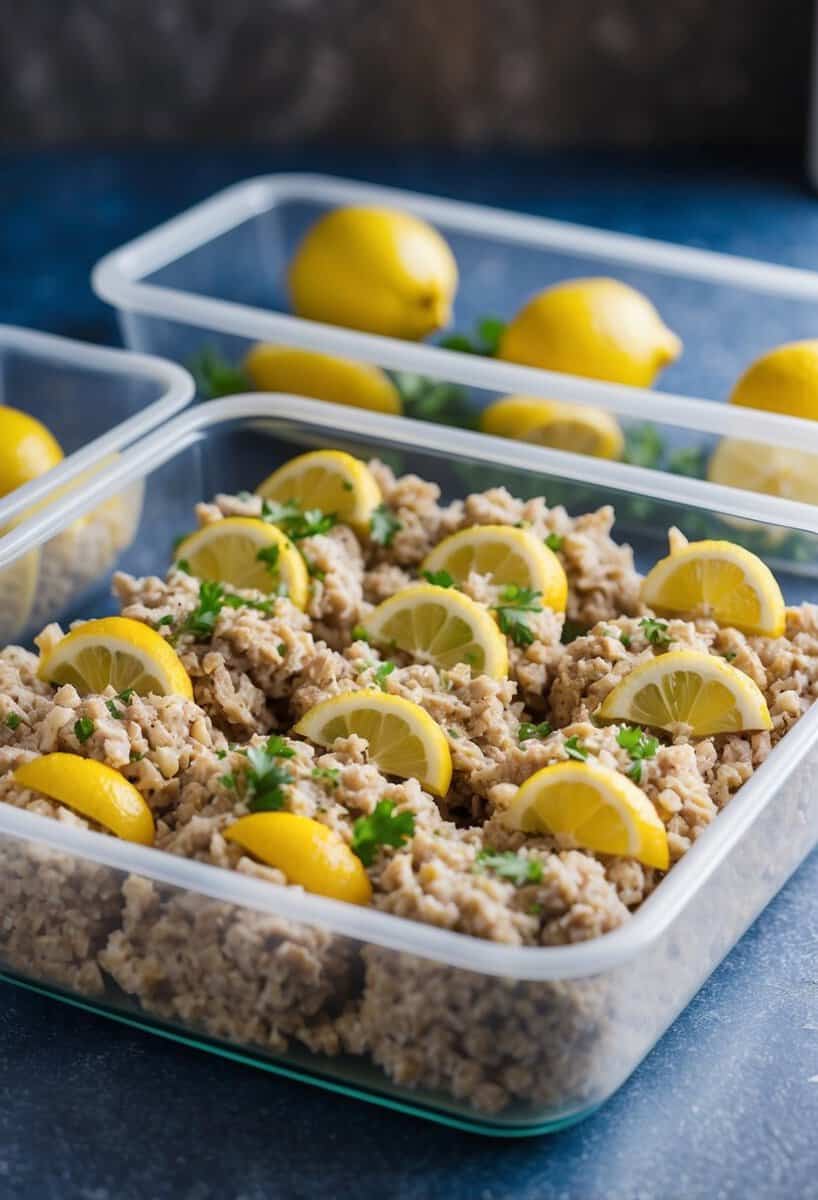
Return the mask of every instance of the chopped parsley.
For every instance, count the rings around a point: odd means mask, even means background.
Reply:
[[[552,731],[552,727],[548,721],[544,721],[538,724],[527,722],[521,722],[518,731],[518,739],[521,744],[526,741],[535,738],[546,738]]]
[[[160,627],[173,624],[175,619],[172,614],[167,614],[158,620],[157,627]]]
[[[645,617],[640,621],[640,625],[648,642],[656,647],[664,649],[671,643],[672,639],[668,632],[668,623],[663,620],[650,617]]]
[[[432,379],[409,372],[400,371],[391,373],[392,380],[400,396],[405,416],[415,419],[472,429],[477,428],[477,415],[474,409],[467,389],[457,385]]]
[[[625,632],[620,632],[620,640],[623,646],[629,648],[631,644],[631,635]]]
[[[319,581],[324,581],[326,574],[325,570],[319,567],[311,561],[305,559],[306,564],[309,576]]]
[[[587,631],[587,627],[567,619],[564,622],[561,633],[561,644],[568,644],[580,637],[586,636]]]
[[[80,743],[85,743],[91,736],[95,729],[95,724],[93,720],[87,717],[81,717],[74,723],[74,733]]]
[[[565,740],[563,748],[568,757],[580,761],[586,761],[589,755],[589,751],[581,744],[577,735],[575,735]]]
[[[326,784],[331,788],[335,788],[339,784],[341,772],[339,768],[318,767],[314,767],[312,771],[312,778],[318,782]]]
[[[114,700],[110,699],[105,702],[110,715],[115,719],[122,719],[123,714],[116,704]]]
[[[138,762],[144,759],[145,756],[144,753],[138,752],[131,750],[129,757],[129,760],[132,764]]]
[[[385,682],[387,677],[393,673],[396,668],[396,664],[390,660],[386,660],[379,665],[375,671],[374,676],[374,681],[381,690],[386,691]]]
[[[224,607],[237,608],[248,607],[268,615],[274,610],[274,601],[255,601],[225,591],[224,586],[216,581],[200,581],[198,602],[175,632],[173,640],[177,640],[184,634],[191,633],[199,640],[207,640],[212,637],[218,617]]]
[[[632,764],[628,771],[629,777],[637,783],[641,782],[643,760],[654,757],[659,747],[659,742],[657,738],[647,734],[641,727],[622,726],[617,736],[618,745],[626,750],[632,760]]]
[[[500,594],[499,603],[495,606],[501,631],[512,639],[514,644],[520,647],[531,645],[535,639],[528,622],[528,614],[534,612],[543,612],[542,606],[538,601],[541,592],[511,584],[504,587]]]
[[[441,348],[487,357],[493,357],[497,355],[502,337],[506,327],[506,322],[496,317],[488,316],[480,319],[476,324],[473,334],[454,333],[447,335],[440,340],[438,344]]]
[[[278,569],[278,563],[280,555],[280,549],[278,545],[273,544],[258,551],[256,559],[264,564],[271,576],[276,576]]]
[[[353,827],[353,834],[351,848],[365,866],[369,866],[374,862],[378,849],[382,846],[401,847],[414,834],[415,824],[414,814],[408,812],[394,814],[395,802],[391,800],[381,800],[371,814],[357,819]]]
[[[337,523],[337,515],[333,513],[327,514],[317,508],[303,510],[299,502],[293,499],[280,504],[264,499],[262,503],[261,519],[282,529],[291,539],[295,541],[325,533]]]
[[[274,811],[281,809],[285,800],[283,787],[293,782],[292,774],[286,766],[281,765],[279,760],[293,758],[296,752],[278,735],[271,735],[264,745],[250,748],[245,752],[248,764],[245,776],[247,805],[251,812]]]
[[[385,503],[381,503],[373,511],[370,518],[370,533],[372,540],[381,545],[387,547],[391,545],[395,536],[403,527],[402,523]]]
[[[248,373],[241,368],[232,364],[220,355],[218,351],[211,347],[206,347],[188,364],[201,394],[210,399],[256,390]]]
[[[359,624],[354,626],[351,632],[351,637],[353,641],[362,641],[368,644],[370,639],[366,629],[361,625]]]
[[[22,722],[22,718],[16,713],[13,712],[8,714],[5,720],[6,726],[13,731],[17,729]]]
[[[723,656],[726,661],[731,662],[735,660],[737,656],[737,652],[733,651],[725,652]]]
[[[544,540],[546,546],[551,550],[556,552],[562,549],[564,542],[564,536],[552,531]]]
[[[658,466],[663,457],[665,449],[664,441],[654,425],[647,423],[626,431],[625,448],[622,456],[624,461],[633,465],[650,468]]]
[[[192,576],[192,572],[189,561],[185,559],[177,559],[174,565],[176,569]]]
[[[421,575],[432,585],[444,588],[451,588],[455,586],[454,580],[448,571],[444,570],[436,571],[423,570]]]
[[[277,645],[277,651],[281,656],[285,656],[287,652],[288,648],[286,643],[282,642]]]
[[[499,877],[512,883],[516,886],[541,882],[543,875],[542,863],[538,860],[528,858],[511,851],[497,852],[487,847],[478,853],[475,864],[475,871],[480,872],[491,870]]]

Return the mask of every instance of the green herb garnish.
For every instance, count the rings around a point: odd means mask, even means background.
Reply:
[[[353,827],[353,834],[351,848],[365,866],[370,866],[374,861],[379,847],[384,846],[401,847],[415,832],[415,819],[413,814],[409,812],[394,814],[395,802],[391,800],[381,800],[371,814],[357,819]]]
[[[554,552],[556,552],[562,549],[564,542],[564,536],[552,531],[544,540],[545,545]]]
[[[515,645],[524,647],[533,643],[534,635],[528,623],[528,613],[544,611],[538,600],[541,592],[511,584],[504,587],[500,594],[499,602],[495,607],[498,617],[498,623],[502,632],[511,638]]]
[[[652,468],[657,467],[661,461],[664,453],[664,441],[654,425],[646,423],[626,431],[625,446],[622,457],[625,462],[638,466]]]
[[[312,771],[312,778],[319,782],[327,784],[330,788],[334,788],[339,784],[341,772],[339,768],[318,767],[314,767]]]
[[[622,726],[617,736],[618,745],[626,750],[632,760],[632,764],[627,773],[637,783],[641,782],[643,760],[654,757],[659,747],[658,739],[648,734],[639,727]]]
[[[506,328],[506,322],[497,317],[487,316],[477,321],[473,335],[457,333],[444,336],[438,343],[441,348],[488,357],[497,356],[501,339]]]
[[[580,761],[586,761],[589,755],[589,751],[581,744],[577,735],[573,735],[564,741],[563,748],[568,757]]]
[[[282,529],[291,539],[295,541],[325,533],[337,523],[337,515],[333,513],[327,514],[317,508],[303,510],[297,500],[289,500],[281,504],[264,499],[262,503],[261,519]]]
[[[356,624],[351,631],[351,637],[353,642],[358,641],[362,641],[369,644],[369,636],[365,628],[360,624]]]
[[[462,428],[476,428],[478,423],[476,413],[470,399],[468,390],[458,385],[435,380],[408,372],[393,372],[391,376],[402,402],[404,415],[413,419],[456,426]]]
[[[167,614],[160,618],[157,623],[157,627],[167,626],[173,624],[175,619],[172,614]]]
[[[500,877],[518,886],[542,882],[543,870],[541,861],[522,856],[512,851],[497,851],[487,848],[480,851],[476,857],[475,870],[479,872],[490,870]]]
[[[521,722],[518,731],[518,739],[521,744],[526,741],[535,738],[546,738],[552,731],[551,725],[547,720],[537,724],[526,722]]]
[[[279,735],[271,735],[263,746],[250,747],[246,752],[248,764],[245,777],[247,792],[247,804],[250,812],[276,811],[282,808],[285,800],[283,788],[294,781],[289,769],[281,765],[279,760],[293,758],[296,752]]]
[[[447,570],[434,571],[425,570],[420,573],[432,585],[444,588],[451,588],[455,586],[455,581]]]
[[[396,664],[389,659],[379,664],[374,674],[374,681],[381,690],[386,691],[385,682],[388,676],[392,674],[396,668]]]
[[[668,625],[667,621],[650,617],[646,617],[640,620],[640,625],[648,642],[653,645],[659,648],[665,648],[671,643],[672,637],[667,633]]]
[[[12,712],[6,716],[5,723],[8,728],[13,731],[17,729],[23,721],[19,714]]]
[[[280,549],[278,545],[273,544],[258,551],[256,555],[256,559],[265,565],[272,577],[277,574]]]
[[[95,724],[93,720],[87,717],[80,717],[74,724],[74,733],[80,743],[85,743],[91,736],[95,729]]]
[[[381,503],[373,511],[370,518],[370,533],[372,540],[381,545],[387,547],[391,545],[395,536],[403,527],[402,523],[385,503]]]
[[[586,635],[588,631],[587,627],[567,619],[563,623],[560,640],[562,644],[569,644],[575,640]]]
[[[213,347],[205,347],[189,364],[189,368],[196,382],[198,390],[207,398],[213,399],[221,397],[255,390],[254,384],[245,370],[232,364],[225,359]]]
[[[175,569],[192,576],[192,571],[188,560],[184,559],[178,559],[174,564]]]

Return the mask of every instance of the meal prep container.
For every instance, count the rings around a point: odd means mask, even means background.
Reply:
[[[117,308],[125,343],[133,349],[156,352],[193,368],[207,350],[236,365],[256,340],[306,348],[377,364],[393,373],[414,415],[456,425],[473,423],[479,411],[502,394],[519,393],[602,407],[621,421],[627,437],[626,453],[633,462],[700,476],[721,434],[808,450],[818,447],[818,426],[803,422],[787,429],[781,418],[702,403],[726,398],[742,371],[761,353],[783,342],[815,335],[818,324],[818,275],[812,272],[396,190],[325,177],[284,174],[251,179],[226,190],[103,258],[92,273],[95,292]],[[339,328],[288,316],[286,271],[302,234],[323,212],[344,204],[383,205],[409,210],[439,227],[452,246],[461,273],[451,328],[466,334],[486,314],[509,319],[531,293],[565,278],[606,274],[630,283],[648,295],[685,345],[681,358],[661,375],[654,390],[633,388],[517,366],[492,359]],[[660,436],[661,446],[644,432],[647,421]]]
[[[56,468],[0,499],[0,534],[22,521],[50,498],[63,495],[127,446],[179,412],[194,396],[194,383],[189,374],[174,363],[9,326],[0,326],[0,403],[23,410],[43,422],[59,441],[66,457]],[[96,572],[110,568],[113,554],[129,541],[139,520],[139,486],[127,496],[79,524],[50,546],[50,555],[33,551],[10,572],[0,573],[0,642],[23,638],[57,606],[75,598]]]
[[[555,1130],[594,1111],[624,1081],[818,840],[818,704],[802,718],[626,926],[593,941],[560,947],[524,948],[496,944],[286,888],[0,805],[0,968],[6,977],[174,1039],[349,1095],[486,1134],[518,1136]],[[45,509],[0,545],[0,569],[13,563],[128,487],[144,483],[145,503],[137,537],[121,556],[124,570],[162,573],[172,558],[174,537],[190,528],[194,503],[217,492],[252,488],[279,464],[311,447],[338,447],[438,481],[447,499],[502,483],[517,495],[561,494],[573,511],[630,501],[630,539],[642,570],[656,559],[656,529],[696,530],[703,520],[717,529],[782,537],[798,532],[813,549],[818,538],[818,509],[616,464],[399,419],[283,396],[250,395],[199,406],[144,440],[69,496],[61,510]],[[160,985],[143,1008],[97,970],[95,953],[121,924],[122,888],[137,916],[129,935],[147,956],[171,952],[194,981],[175,1007]],[[277,995],[285,1024],[288,1007],[333,1022],[364,986],[383,1039],[373,1057],[341,1053],[325,1029],[312,1051],[295,1041],[276,1043],[254,1019],[262,984],[267,1005]],[[814,596],[814,584],[796,571],[777,571],[788,603]],[[113,610],[106,582],[71,615],[86,617]],[[306,956],[320,968],[306,979],[289,964]],[[441,1067],[449,1085],[430,1089],[425,1081]],[[517,1098],[498,1107],[500,1087]]]

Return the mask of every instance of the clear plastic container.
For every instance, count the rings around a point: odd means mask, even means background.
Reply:
[[[421,195],[319,176],[279,175],[248,180],[228,189],[105,257],[92,273],[95,292],[116,307],[127,346],[162,354],[194,369],[208,352],[237,367],[254,341],[305,348],[376,364],[393,374],[408,415],[466,427],[477,423],[480,411],[503,394],[523,394],[601,407],[624,426],[626,460],[682,474],[703,476],[721,435],[756,441],[759,446],[818,450],[818,425],[706,403],[725,399],[741,373],[759,354],[785,341],[814,336],[818,321],[818,274],[807,271]],[[508,320],[531,293],[563,278],[610,274],[639,288],[655,302],[667,324],[684,340],[684,353],[660,378],[652,391],[511,365],[494,359],[347,330],[289,316],[285,273],[299,239],[316,217],[337,204],[380,204],[406,209],[432,222],[448,237],[457,258],[460,276],[452,327],[467,333],[487,314]]]
[[[194,383],[190,375],[174,363],[9,326],[0,326],[0,404],[16,407],[42,421],[59,442],[66,456],[57,467],[0,499],[0,534],[16,526],[49,501],[65,495],[93,472],[100,470],[127,446],[179,412],[194,397]],[[111,568],[117,554],[130,540],[139,521],[140,490],[137,486],[79,522],[52,543],[48,555],[32,549],[26,559],[0,575],[0,642],[24,637],[54,609],[75,598],[97,574]]]
[[[504,946],[304,893],[83,830],[0,804],[0,967],[4,975],[154,1032],[333,1090],[486,1134],[518,1136],[552,1131],[593,1111],[624,1081],[818,840],[818,800],[812,780],[818,763],[818,705],[801,719],[628,923],[595,941],[547,949]],[[202,405],[141,442],[67,498],[63,511],[44,510],[0,546],[0,568],[5,568],[125,488],[144,483],[146,501],[138,535],[122,557],[122,567],[139,574],[163,571],[172,557],[174,536],[190,527],[192,505],[216,491],[251,487],[280,463],[311,446],[340,447],[437,480],[448,498],[501,483],[519,495],[561,496],[575,512],[606,503],[628,507],[627,533],[642,568],[657,557],[657,535],[673,524],[691,534],[729,530],[775,540],[797,534],[813,548],[818,538],[818,512],[811,507],[755,497],[691,480],[571,455],[289,397],[253,395]],[[100,969],[98,952],[114,932],[119,957],[144,984],[141,1004]],[[368,1048],[341,1054],[337,1035],[345,1016],[359,1004]],[[785,567],[776,572],[788,602],[814,595],[812,581]],[[112,610],[106,580],[75,615],[89,616]]]

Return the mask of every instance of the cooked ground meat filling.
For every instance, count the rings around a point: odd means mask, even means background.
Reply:
[[[370,464],[396,528],[387,545],[340,524],[298,542],[312,578],[306,612],[283,597],[238,591],[239,603],[222,607],[205,631],[189,621],[199,602],[201,581],[176,564],[163,577],[114,576],[121,612],[171,639],[192,682],[194,699],[131,695],[111,706],[114,691],[82,696],[70,685],[55,687],[37,678],[38,656],[14,645],[0,653],[0,801],[86,828],[87,819],[13,780],[18,765],[54,750],[92,758],[117,769],[137,788],[153,811],[158,849],[283,886],[293,886],[283,871],[257,861],[224,833],[249,809],[232,782],[251,749],[279,733],[289,756],[282,808],[325,824],[352,846],[356,822],[389,800],[396,814],[410,813],[414,830],[397,845],[379,844],[366,864],[374,908],[451,931],[514,946],[555,946],[597,937],[621,926],[660,882],[662,873],[631,858],[592,853],[553,836],[512,830],[502,817],[521,784],[543,767],[575,758],[578,744],[586,757],[633,779],[633,760],[615,723],[597,724],[594,715],[609,692],[635,667],[670,649],[693,649],[728,660],[760,688],[773,721],[770,731],[704,737],[658,733],[654,752],[642,760],[637,782],[666,829],[672,868],[818,695],[818,607],[789,609],[782,637],[749,636],[701,617],[668,620],[660,647],[649,636],[631,549],[613,541],[611,508],[575,517],[540,498],[521,502],[500,487],[443,505],[437,484]],[[214,1035],[282,1052],[293,1040],[317,1051],[367,1054],[396,1081],[440,1088],[490,1111],[544,1093],[554,1048],[532,1063],[531,1039],[486,1038],[491,1012],[519,1011],[521,1023],[538,1023],[527,984],[512,994],[501,980],[474,1028],[467,1028],[478,982],[444,968],[377,950],[361,951],[344,939],[131,876],[119,884],[113,872],[54,851],[8,852],[1,885],[0,955],[17,970],[91,993],[103,992],[109,978],[151,1013],[199,1026]],[[525,526],[554,545],[569,582],[566,612],[532,612],[524,645],[508,638],[509,678],[495,679],[461,663],[444,671],[398,651],[384,673],[384,656],[359,633],[372,608],[419,578],[420,563],[444,537],[475,525]],[[322,750],[291,731],[307,710],[329,697],[374,686],[420,705],[445,733],[454,766],[449,794],[435,799],[414,780],[389,779],[369,760],[367,743],[353,734]],[[197,506],[199,525],[261,513],[261,499],[243,492]],[[490,576],[471,573],[461,587],[467,596],[491,609],[499,593]],[[581,1027],[556,986],[550,985],[550,1024]],[[516,875],[486,868],[486,854],[515,854]],[[41,651],[54,645],[64,631],[51,624],[36,639]],[[448,1005],[453,1025],[428,1023]],[[412,1006],[411,997],[426,989],[428,1004]],[[395,1031],[416,1026],[402,1045]]]

